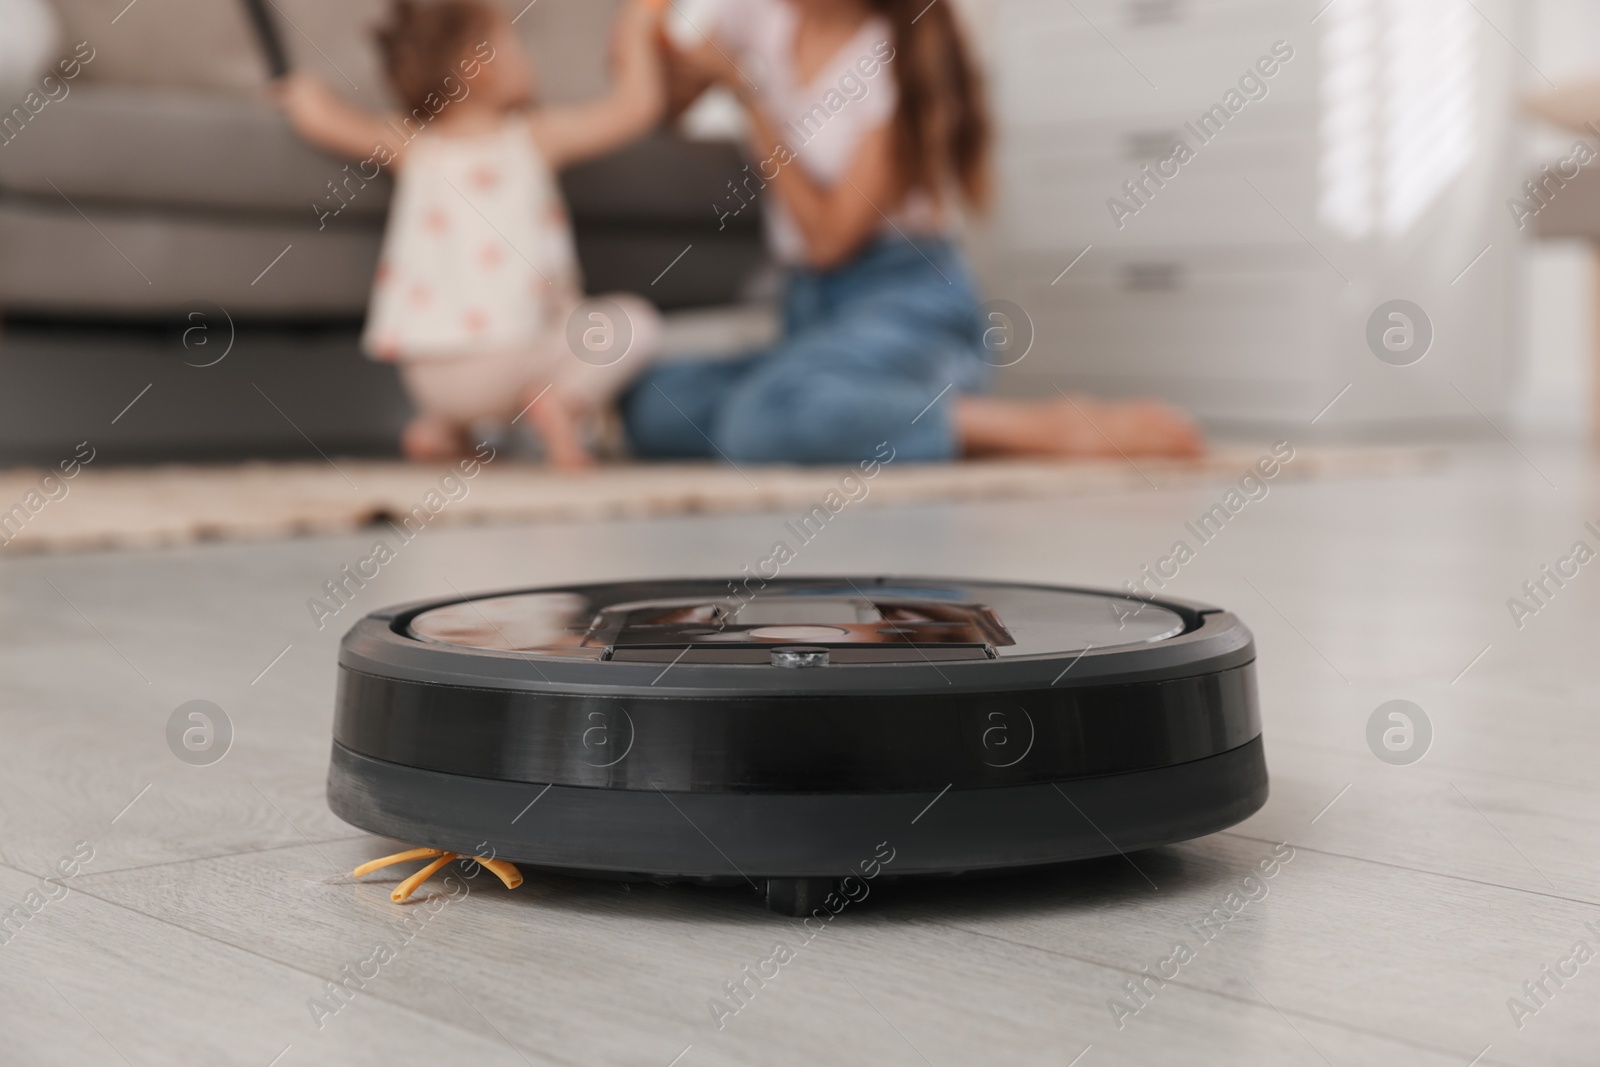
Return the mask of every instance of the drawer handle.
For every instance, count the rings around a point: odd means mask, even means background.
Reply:
[[[1181,264],[1168,262],[1131,264],[1125,269],[1124,280],[1124,287],[1130,291],[1147,292],[1160,292],[1177,290],[1182,286],[1183,272]]]
[[[1182,138],[1177,130],[1158,130],[1135,131],[1128,135],[1125,142],[1125,158],[1136,161],[1158,161],[1171,157]]]
[[[1169,24],[1181,21],[1185,14],[1184,0],[1125,0],[1124,9],[1128,24],[1135,27],[1144,27]]]

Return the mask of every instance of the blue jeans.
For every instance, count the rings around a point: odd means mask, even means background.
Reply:
[[[621,409],[636,453],[649,458],[721,456],[735,462],[844,463],[868,458],[886,440],[899,460],[934,461],[955,458],[960,448],[950,419],[950,402],[960,393],[977,391],[987,383],[990,366],[983,360],[976,294],[962,255],[950,241],[940,238],[908,239],[897,234],[878,239],[846,264],[826,271],[798,270],[789,281],[784,302],[783,336],[773,347],[735,359],[662,365],[644,374],[622,400]]]

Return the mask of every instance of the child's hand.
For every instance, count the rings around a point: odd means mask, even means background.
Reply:
[[[661,10],[666,0],[627,0],[620,10],[613,28],[611,47],[612,62],[619,72],[635,70],[642,66],[655,69],[660,59],[657,43],[661,22]]]
[[[658,122],[665,105],[664,78],[659,39],[661,35],[660,3],[655,0],[628,0],[621,9],[613,28],[612,59],[615,72],[614,82],[620,92],[648,114],[650,123]]]
[[[301,71],[292,71],[270,84],[268,92],[271,98],[295,124],[325,112],[332,90],[316,75]]]
[[[269,88],[269,95],[282,110],[295,132],[314,145],[332,153],[354,159],[363,159],[372,155],[376,146],[387,143],[393,134],[380,117],[347,103],[323,78],[295,70],[276,80]],[[390,160],[397,162],[404,154],[404,144],[388,150]]]
[[[660,122],[666,103],[662,58],[657,40],[660,24],[659,9],[646,0],[627,0],[614,23],[611,40],[613,72],[611,92],[586,104],[550,106],[536,109],[531,130],[534,140],[552,167],[557,168],[609,152],[644,134]]]

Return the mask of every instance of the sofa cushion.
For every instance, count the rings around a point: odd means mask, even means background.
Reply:
[[[379,232],[374,226],[329,227],[320,233],[306,223],[263,219],[253,221],[146,211],[113,211],[80,202],[83,214],[59,200],[0,198],[0,304],[7,312],[75,316],[141,317],[179,315],[212,302],[243,318],[316,319],[358,317],[364,308],[377,257]]]
[[[49,103],[0,148],[0,307],[9,312],[147,317],[181,313],[195,300],[209,300],[250,318],[358,317],[364,308],[389,194],[387,178],[359,185],[339,215],[319,221],[317,212],[333,205],[327,183],[347,178],[346,163],[304,145],[259,91],[264,77],[238,3],[212,0],[59,0],[73,42],[91,35],[98,53],[64,98]],[[579,254],[591,291],[632,288],[665,307],[715,304],[739,298],[764,259],[756,211],[721,222],[717,209],[744,165],[733,143],[688,141],[664,132],[561,175],[577,232]],[[517,24],[531,37],[547,97],[588,97],[604,89],[604,44],[615,0],[539,0]],[[284,40],[321,64],[320,51],[358,82],[364,103],[382,103],[334,42],[371,52],[365,25],[377,16],[380,0],[333,4],[272,0],[291,20]],[[255,285],[255,275],[289,243],[293,252]],[[219,51],[201,55],[214,36]],[[204,91],[171,86],[211,84]]]
[[[259,99],[223,93],[117,87],[76,84],[63,99],[46,104],[0,151],[0,192],[94,200],[107,203],[280,214],[315,220],[314,203],[339,206],[327,183],[349,178],[345,162],[311,147],[293,133],[280,113]],[[348,206],[326,225],[346,224],[352,217],[381,220],[388,203],[388,178],[381,178],[362,187],[351,183]]]
[[[79,85],[60,101],[49,103],[0,148],[0,194],[61,196],[112,204],[287,215],[317,221],[320,212],[345,204],[336,216],[321,220],[327,229],[356,219],[379,220],[386,213],[390,192],[387,176],[365,183],[345,161],[310,147],[290,130],[280,113],[261,101],[224,93]],[[726,183],[745,176],[739,152],[729,142],[691,141],[661,131],[606,157],[573,167],[562,176],[564,191],[575,217],[638,220],[665,219],[718,222],[717,205],[733,202]],[[753,224],[753,211],[726,221],[741,228]],[[329,183],[340,184],[343,200],[336,198]]]
[[[90,41],[99,54],[84,72],[89,80],[129,86],[225,90],[250,94],[266,84],[267,70],[240,0],[103,0],[53,0],[63,22],[66,42]],[[389,102],[372,39],[373,29],[384,20],[388,0],[272,0],[270,7],[293,68],[316,71],[353,99],[377,108]],[[618,0],[517,0],[507,4],[537,64],[542,89],[550,100],[580,99],[604,91],[609,27]]]

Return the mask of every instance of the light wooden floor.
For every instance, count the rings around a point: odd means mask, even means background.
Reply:
[[[323,804],[336,645],[350,613],[319,633],[304,602],[370,539],[349,537],[141,553],[19,558],[0,563],[0,910],[22,905],[44,874],[83,840],[94,859],[0,947],[0,1061],[31,1064],[248,1065],[468,1062],[488,1064],[951,1064],[1590,1065],[1600,1060],[1600,960],[1586,964],[1517,1028],[1506,1002],[1600,929],[1600,561],[1589,565],[1518,631],[1504,602],[1600,521],[1596,471],[1573,457],[1535,454],[1542,476],[1508,450],[1479,449],[1433,477],[1273,486],[1173,581],[1171,592],[1232,607],[1256,631],[1272,796],[1265,810],[1230,833],[1041,876],[884,887],[840,916],[719,1032],[706,1001],[795,932],[742,891],[595,883],[534,876],[516,893],[485,886],[441,909],[351,1002],[317,1028],[307,1001],[394,933],[386,879],[352,882],[349,867],[393,847],[340,824]],[[1073,499],[848,511],[802,552],[793,572],[910,571],[1116,585],[1164,553],[1218,492],[1199,489]],[[361,595],[359,609],[460,589],[575,579],[732,571],[766,554],[786,515],[759,515],[426,532]],[[224,706],[238,731],[232,752],[212,767],[185,766],[168,751],[163,730],[173,708],[198,697]],[[1372,709],[1393,697],[1421,704],[1436,730],[1431,752],[1415,766],[1389,767],[1368,752],[1363,731]],[[1269,889],[1208,945],[1187,924],[1213,911],[1279,840],[1295,849]],[[1119,1030],[1107,1002],[1183,940],[1196,957]]]

